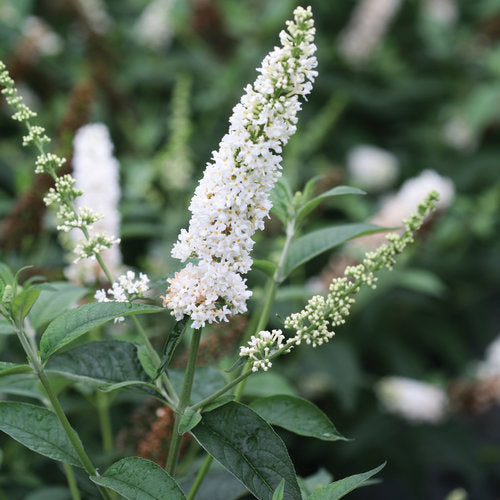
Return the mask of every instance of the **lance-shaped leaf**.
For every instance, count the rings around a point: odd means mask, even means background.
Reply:
[[[385,463],[378,467],[367,472],[351,476],[334,482],[316,491],[306,499],[308,500],[336,500],[341,498],[358,487],[382,469],[385,465]]]
[[[86,288],[71,283],[63,282],[54,282],[49,284],[50,286],[41,289],[40,296],[32,308],[29,314],[29,319],[33,328],[37,330],[46,325],[52,320],[67,310],[81,298],[89,292]]]
[[[80,467],[82,466],[62,426],[53,412],[45,408],[26,403],[7,401],[0,401],[0,429],[28,448],[40,454],[56,460]]]
[[[90,479],[95,483],[101,486],[111,489],[128,500],[185,500],[185,495],[172,477],[169,476],[162,468],[152,461],[137,457],[127,457],[113,464],[101,476],[91,476]]]
[[[183,415],[179,423],[178,431],[179,435],[183,435],[185,433],[190,431],[194,427],[201,421],[202,417],[200,413],[192,410],[193,409],[188,408]]]
[[[33,306],[37,300],[40,294],[40,290],[33,288],[29,288],[24,290],[14,298],[11,307],[11,311],[13,320],[15,321],[17,325],[20,325]]]
[[[278,181],[273,189],[270,193],[269,197],[272,203],[272,213],[278,217],[285,226],[290,218],[291,214],[292,201],[293,195],[285,179],[282,178]]]
[[[339,433],[334,425],[326,415],[313,403],[302,398],[288,395],[276,395],[268,397],[257,399],[249,406],[270,424],[279,426],[300,435],[313,437],[327,441],[346,440],[346,438]]]
[[[124,384],[129,386],[131,382],[142,383],[151,383],[151,379],[146,374],[137,356],[137,346],[132,343],[121,341],[96,341],[78,346],[49,360],[46,366],[47,371],[60,373],[73,380],[91,382],[99,385]]]
[[[8,375],[11,375],[19,373],[28,373],[32,372],[31,366],[24,364],[19,364],[7,362],[0,362],[0,377]]]
[[[85,304],[74,309],[68,311],[59,316],[50,323],[42,336],[40,343],[40,354],[44,362],[53,354],[66,345],[90,330],[109,321],[118,317],[134,314],[156,313],[165,310],[160,307],[133,303],[103,302],[101,303],[95,303]]]
[[[301,496],[293,466],[283,442],[268,423],[248,407],[239,403],[231,402],[210,412],[204,413],[201,421],[191,432],[207,452],[215,458],[229,471],[233,474],[260,500],[271,500],[282,479],[285,479],[285,489],[284,500],[301,500]]]
[[[353,238],[364,235],[382,231],[387,231],[387,228],[382,228],[373,224],[361,223],[349,224],[338,225],[313,231],[297,239],[291,244],[286,261],[282,279],[286,278],[292,271],[301,265],[324,252],[333,248]]]
[[[303,205],[298,211],[296,217],[296,222],[302,221],[310,213],[323,201],[329,198],[338,196],[351,194],[362,195],[366,194],[365,192],[357,188],[352,187],[348,186],[337,186],[323,193],[312,199]]]
[[[182,337],[182,335],[185,331],[189,320],[189,316],[184,316],[184,318],[177,322],[174,327],[170,332],[167,341],[164,351],[164,355],[159,367],[155,375],[155,379],[159,377],[163,371],[167,368],[180,341]]]

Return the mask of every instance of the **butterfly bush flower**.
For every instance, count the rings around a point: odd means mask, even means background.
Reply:
[[[96,123],[83,126],[76,133],[74,138],[73,175],[72,180],[76,189],[83,193],[75,200],[75,205],[82,218],[88,213],[91,221],[92,213],[85,206],[92,206],[97,212],[100,218],[94,218],[88,229],[91,238],[98,238],[108,234],[113,235],[118,234],[120,229],[120,216],[118,206],[120,196],[119,173],[119,163],[113,155],[113,147],[107,127],[103,124]],[[69,278],[77,281],[91,283],[103,275],[99,265],[94,259],[80,259],[65,270],[65,274]],[[122,263],[121,253],[117,244],[110,247],[103,245],[100,254],[110,273],[114,275],[118,273]],[[58,227],[64,230],[70,229],[69,235],[81,257],[85,257],[83,250],[85,243],[82,239],[82,234],[66,222]]]
[[[431,384],[408,378],[407,377],[386,377],[379,381],[376,387],[376,391],[380,401],[388,412],[398,415],[413,423],[429,423],[436,424],[443,420],[447,412],[448,398],[444,390]]]
[[[239,355],[242,357],[248,357],[252,364],[252,371],[255,372],[261,369],[266,372],[272,365],[269,357],[278,350],[284,347],[285,336],[283,335],[281,330],[272,330],[272,332],[266,331],[260,331],[256,336],[252,336],[247,346],[241,346]]]
[[[192,258],[197,259],[197,264],[190,263],[169,280],[170,286],[164,298],[164,304],[178,320],[187,314],[194,320],[193,327],[198,328],[209,322],[227,320],[228,316],[246,312],[246,301],[251,294],[242,276],[250,270],[252,262],[250,254],[254,243],[252,237],[256,230],[264,229],[264,220],[271,207],[268,195],[279,176],[282,147],[296,130],[297,114],[301,107],[300,98],[311,92],[312,83],[317,75],[314,39],[315,30],[310,7],[306,9],[299,7],[294,11],[294,20],[287,22],[288,32],[282,31],[280,35],[281,47],[276,47],[263,61],[255,83],[246,87],[245,94],[233,110],[229,131],[222,139],[218,151],[212,153],[213,160],[208,164],[190,205],[192,215],[188,230],[182,229],[171,255],[183,261]]]
[[[118,277],[118,279],[113,283],[111,288],[107,290],[101,289],[96,291],[94,297],[99,302],[131,302],[137,298],[143,298],[149,289],[149,277],[143,273],[139,273],[139,279],[136,279],[134,271],[127,271],[127,273]],[[125,317],[119,317],[115,319],[115,323],[123,321]]]

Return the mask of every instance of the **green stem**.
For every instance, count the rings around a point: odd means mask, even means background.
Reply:
[[[73,500],[81,500],[81,498],[77,485],[72,467],[68,464],[67,463],[63,463],[63,465],[69,488],[71,493],[72,499]]]
[[[246,344],[252,335],[257,333],[264,329],[268,322],[278,285],[284,280],[283,272],[291,243],[295,235],[296,225],[295,215],[287,224],[285,242],[281,253],[279,262],[273,278],[267,283],[260,315],[255,329],[249,328],[245,333],[242,344]],[[208,404],[226,392],[233,387],[237,386],[235,392],[235,400],[239,401],[243,394],[247,378],[253,373],[251,369],[251,363],[248,361],[243,368],[239,376],[215,393],[194,405],[190,408],[196,410]],[[209,455],[201,468],[189,493],[187,500],[193,499],[210,467],[212,459]],[[294,343],[289,343],[269,358],[273,359],[289,348]]]
[[[61,424],[70,442],[78,456],[85,470],[89,476],[96,476],[97,472],[84,449],[84,448],[78,436],[69,422],[56,396],[53,391],[49,381],[41,366],[37,372],[38,377],[44,388],[50,401],[52,408]],[[110,498],[106,490],[98,485],[98,488],[102,497],[107,500]]]
[[[213,456],[209,455],[208,454],[203,463],[187,496],[186,500],[193,500],[197,492],[198,491],[205,476],[208,471],[213,460]]]
[[[227,392],[236,385],[244,380],[253,373],[251,369],[247,369],[241,374],[236,378],[227,384],[222,388],[216,392],[192,406],[191,407],[192,410],[196,411],[201,408],[207,405],[219,397]]]
[[[157,352],[152,345],[144,329],[139,321],[135,315],[130,315],[143,341],[154,364],[156,369],[160,366],[161,360]],[[179,399],[174,387],[171,382],[166,373],[161,373],[160,379],[163,384],[166,388],[168,392],[167,400],[173,405],[177,404]]]
[[[93,476],[98,475],[96,470],[86,452],[77,434],[72,427],[67,418],[56,396],[44,371],[41,363],[37,355],[32,348],[23,330],[22,325],[16,326],[16,332],[28,358],[31,366],[38,377],[50,401],[51,405],[69,440],[89,476]],[[109,500],[110,498],[106,490],[98,485],[101,495],[105,500]]]
[[[109,409],[109,395],[98,390],[96,390],[96,404],[100,427],[103,451],[109,453],[113,451],[113,437],[111,421]]]
[[[189,355],[182,389],[178,405],[176,409],[176,413],[166,465],[166,470],[168,474],[173,475],[175,471],[182,438],[178,432],[180,421],[189,403],[195,371],[197,357],[201,334],[202,328],[193,331],[189,352]]]

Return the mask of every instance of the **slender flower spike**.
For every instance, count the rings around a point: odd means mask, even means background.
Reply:
[[[426,216],[436,207],[439,197],[437,191],[432,191],[418,207],[418,212],[413,214],[403,222],[406,230],[402,235],[391,233],[386,236],[387,242],[375,250],[366,254],[362,264],[347,267],[343,276],[333,280],[330,286],[329,293],[326,297],[318,295],[311,298],[303,310],[286,318],[284,323],[285,327],[296,331],[295,335],[291,340],[297,345],[304,342],[315,347],[329,341],[334,335],[334,328],[343,324],[355,301],[355,297],[363,284],[375,289],[377,281],[376,272],[383,268],[391,269],[395,263],[395,256],[403,252],[406,247],[413,242],[413,233],[421,227]]]
[[[170,286],[164,298],[164,304],[178,320],[187,314],[194,320],[193,328],[199,328],[207,322],[226,320],[231,315],[246,312],[246,301],[251,294],[247,289],[245,281],[241,276],[250,270],[252,262],[250,254],[254,243],[252,237],[256,230],[264,228],[264,218],[268,216],[271,205],[268,195],[280,175],[282,147],[296,130],[297,114],[301,107],[300,98],[310,93],[313,80],[317,77],[314,38],[315,30],[310,7],[306,9],[299,7],[294,10],[294,20],[287,23],[288,32],[282,31],[280,35],[281,47],[276,47],[263,61],[256,81],[245,88],[245,94],[233,110],[229,131],[223,138],[196,190],[190,205],[192,216],[188,230],[182,230],[172,252],[173,257],[184,261],[190,258],[198,259],[197,265],[189,264],[169,280]]]

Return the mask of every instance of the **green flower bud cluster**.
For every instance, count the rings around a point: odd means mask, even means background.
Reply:
[[[44,145],[50,142],[49,138],[45,133],[45,129],[40,126],[35,126],[31,124],[30,120],[37,116],[24,102],[14,85],[14,81],[10,76],[4,63],[0,60],[0,83],[3,87],[2,92],[6,97],[7,103],[17,111],[11,116],[15,120],[24,123],[28,131],[27,135],[23,137],[23,146],[34,145],[40,153],[36,161],[35,173],[47,173],[55,178],[55,170],[63,164],[66,160],[51,153],[45,153],[43,149]]]
[[[331,284],[327,296],[315,296],[311,298],[303,310],[290,316],[285,319],[285,327],[296,331],[296,335],[289,342],[293,341],[297,345],[304,342],[315,347],[329,341],[335,335],[334,328],[344,323],[355,301],[355,297],[363,284],[371,288],[376,288],[377,278],[374,274],[383,268],[392,269],[397,255],[403,252],[406,247],[414,241],[413,233],[421,227],[426,216],[434,210],[439,197],[437,191],[432,191],[418,207],[418,212],[404,221],[405,230],[402,235],[394,233],[387,235],[387,242],[374,251],[367,253],[362,263],[356,266],[350,266],[345,269],[344,276],[334,279]]]
[[[12,115],[13,119],[24,123],[28,131],[27,135],[23,137],[23,146],[33,145],[39,152],[35,165],[35,173],[40,174],[46,173],[52,177],[55,183],[55,187],[50,189],[44,198],[45,206],[58,205],[57,218],[57,229],[66,232],[76,228],[81,229],[86,239],[76,247],[77,261],[83,258],[95,258],[103,250],[109,248],[119,241],[104,234],[89,237],[89,227],[103,217],[89,208],[83,207],[77,210],[74,203],[75,199],[84,193],[80,190],[75,188],[75,179],[69,174],[58,177],[55,171],[64,164],[65,160],[53,153],[45,152],[44,146],[50,142],[50,138],[46,135],[43,127],[31,124],[31,119],[36,117],[36,113],[32,111],[23,103],[23,99],[18,93],[4,63],[0,60],[0,85],[4,87],[1,92],[6,96],[7,103],[17,111]]]

